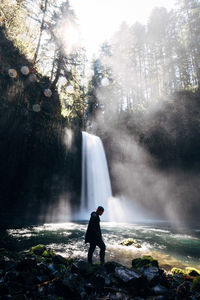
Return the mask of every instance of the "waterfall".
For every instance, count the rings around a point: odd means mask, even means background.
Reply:
[[[101,139],[97,136],[90,134],[86,132],[82,132],[82,179],[81,202],[79,218],[84,219],[88,219],[90,213],[95,210],[99,205],[103,206],[105,210],[104,219],[107,219],[108,207],[108,200],[112,197],[112,193],[108,167],[103,145]]]

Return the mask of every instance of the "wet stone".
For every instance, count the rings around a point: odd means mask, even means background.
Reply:
[[[159,281],[159,269],[156,267],[150,266],[152,267],[145,268],[143,272],[142,272],[145,277],[146,277],[149,282],[153,283],[153,280],[155,283],[158,279]]]
[[[113,273],[114,272],[116,267],[119,267],[119,264],[115,262],[111,261],[106,263],[105,264],[105,268],[108,274],[109,273]]]
[[[4,279],[6,280],[4,281],[16,281],[18,279],[19,273],[16,271],[8,271],[5,275]]]
[[[49,277],[44,275],[45,276],[37,276],[38,281],[41,282],[45,282],[49,281]]]
[[[30,271],[34,268],[35,268],[37,264],[35,259],[33,258],[25,258],[24,260],[20,261],[16,264],[16,270],[19,271]]]
[[[4,269],[5,271],[6,272],[10,270],[15,268],[15,262],[9,259],[5,259]]]
[[[72,270],[70,270],[74,273],[79,273],[83,275],[88,275],[86,274],[90,273],[91,269],[91,265],[86,262],[82,260],[80,260],[78,261],[73,263],[72,266]]]
[[[115,294],[111,293],[109,294],[109,298],[107,299],[112,300],[129,300],[130,298],[127,294],[119,292],[118,292]]]
[[[154,294],[155,293],[157,295],[163,295],[167,294],[168,290],[167,288],[159,284],[153,287]]]
[[[68,265],[68,261],[63,257],[60,255],[55,255],[52,259],[53,263],[58,264]]]
[[[123,267],[116,267],[115,269],[115,273],[116,277],[117,277],[122,281],[125,283],[128,283],[134,280],[138,281],[141,277],[141,275],[131,270],[127,269]]]

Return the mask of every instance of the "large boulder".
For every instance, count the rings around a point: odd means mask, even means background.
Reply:
[[[145,269],[143,268],[154,267],[159,268],[158,261],[153,258],[154,257],[148,256],[144,256],[141,258],[137,258],[132,260],[132,268],[136,270],[140,270],[138,271]]]

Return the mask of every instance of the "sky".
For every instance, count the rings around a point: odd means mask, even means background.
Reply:
[[[81,34],[83,38],[83,43],[86,47],[88,54],[91,55],[98,52],[99,47],[103,42],[111,37],[118,29],[121,23],[124,21],[128,24],[131,25],[138,21],[143,24],[146,24],[153,8],[157,6],[158,7],[165,7],[169,10],[173,8],[175,5],[176,0],[109,0],[71,0],[70,3],[76,14],[80,28]]]

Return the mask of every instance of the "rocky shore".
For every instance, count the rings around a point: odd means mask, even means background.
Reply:
[[[188,299],[195,300],[200,299],[200,271],[193,268],[187,268],[184,270],[173,268],[171,273],[167,274],[164,270],[160,269],[157,261],[149,256],[133,259],[131,268],[127,268],[115,262],[107,262],[103,267],[98,264],[90,265],[85,261],[78,259],[67,259],[54,253],[51,249],[47,249],[45,245],[37,245],[26,251],[16,253],[10,252],[1,247],[0,252],[0,300],[38,300],[42,299],[47,300],[74,300],[79,300],[83,299],[94,300],[141,300],[145,299],[152,300],[176,300]]]

